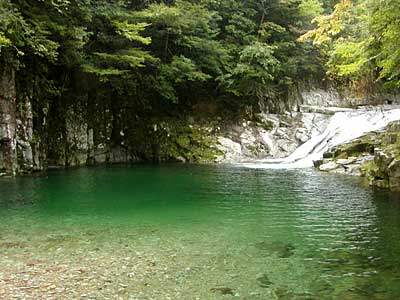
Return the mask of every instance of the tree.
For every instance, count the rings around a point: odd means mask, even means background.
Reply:
[[[300,37],[300,40],[312,39],[314,44],[328,57],[327,62],[328,74],[337,79],[344,79],[360,83],[365,82],[369,85],[379,81],[385,85],[400,87],[398,66],[400,62],[400,51],[397,46],[400,33],[400,27],[398,23],[398,15],[400,11],[400,3],[390,0],[380,1],[376,0],[364,1],[341,0],[335,7],[331,14],[317,17],[313,21],[318,26]]]

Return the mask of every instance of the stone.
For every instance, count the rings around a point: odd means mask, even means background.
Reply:
[[[390,190],[395,191],[400,191],[400,177],[390,177],[389,180],[389,186]]]
[[[389,188],[389,181],[386,179],[376,179],[372,181],[372,185],[377,186],[375,187],[387,189]]]
[[[16,98],[15,77],[15,70],[10,65],[4,64],[0,64],[0,159],[0,169],[4,169],[6,173],[13,174],[17,171],[17,152],[16,150],[17,146],[16,140],[17,122],[16,116],[17,112]]]
[[[303,128],[301,128],[296,131],[295,138],[302,143],[305,143],[308,139],[309,141],[310,135],[309,137],[309,132],[308,132]]]
[[[346,103],[344,98],[339,94],[338,90],[333,87],[321,88],[321,84],[312,83],[307,86],[302,86],[300,89],[300,93],[302,98],[305,105],[320,107],[339,106],[343,106],[348,104]]]
[[[80,108],[70,108],[66,115],[66,135],[67,145],[66,166],[78,166],[85,165],[88,160],[89,156],[90,144],[88,132],[88,125],[85,119],[84,114]]]
[[[338,159],[336,162],[341,165],[345,165],[352,164],[357,161],[357,157],[350,157],[346,159]]]
[[[334,153],[332,151],[328,151],[323,153],[323,158],[325,159],[329,159],[334,157]]]
[[[349,173],[348,167],[347,169],[346,167],[342,165],[338,165],[338,167],[330,171],[331,172],[337,174],[344,174],[348,175]]]
[[[114,146],[116,147],[111,148],[109,154],[109,160],[108,162],[115,164],[132,162],[133,160],[129,153],[128,153],[126,149],[119,146]]]
[[[389,165],[387,169],[388,169],[388,173],[390,178],[400,178],[400,159],[393,159]]]
[[[178,162],[186,163],[188,161],[182,156],[177,156],[176,159]]]
[[[234,290],[232,288],[226,287],[214,287],[216,288],[211,288],[210,291],[214,293],[218,293],[222,295],[234,295]]]
[[[218,149],[225,154],[219,156],[216,162],[247,162],[255,159],[274,158],[283,158],[288,156],[294,152],[298,146],[307,141],[309,137],[319,132],[325,128],[329,117],[321,114],[292,112],[287,112],[284,114],[268,114],[262,113],[256,115],[256,119],[252,122],[239,122],[234,124],[224,125],[222,130],[217,135],[219,142]],[[246,123],[246,128],[242,124]]]
[[[383,151],[379,149],[375,150],[375,155],[374,160],[380,171],[385,172],[388,168],[389,164],[391,163],[394,158],[390,155],[384,151]]]
[[[108,162],[107,161],[107,152],[106,150],[97,148],[95,151],[94,156],[94,163],[101,164]]]
[[[323,163],[324,165],[324,160],[315,160],[317,161],[313,161],[313,164],[315,168],[319,168]]]
[[[349,108],[331,107],[326,107],[307,105],[301,105],[300,107],[300,111],[303,112],[314,113],[318,113],[328,115],[333,115],[338,112],[352,111],[350,110],[353,110]]]
[[[338,168],[339,166],[336,162],[332,161],[325,163],[321,165],[320,164],[319,170],[322,171],[326,171],[324,172],[331,171]]]
[[[269,255],[275,254],[278,258],[286,258],[290,257],[295,254],[294,253],[295,248],[292,244],[280,241],[265,241],[257,243],[256,242],[255,246],[258,250],[265,251],[266,254]]]
[[[240,144],[236,142],[235,142],[231,139],[224,137],[219,137],[218,140],[217,148],[224,153],[223,157],[217,158],[217,161],[232,162],[239,162],[242,155],[242,148]]]
[[[351,164],[345,165],[346,174],[353,176],[361,176],[360,165],[360,164],[356,163],[358,164]]]
[[[257,278],[257,280],[259,284],[259,286],[263,288],[267,288],[274,283],[269,279],[269,278],[267,274],[263,274],[261,277]]]

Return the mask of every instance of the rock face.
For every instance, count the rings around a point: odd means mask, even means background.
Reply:
[[[13,69],[6,65],[0,65],[0,173],[15,174],[17,170],[17,154],[16,150],[17,148],[16,133],[17,129],[16,110],[15,74]]]
[[[208,119],[197,118],[197,112],[195,108],[188,114],[171,115],[165,114],[153,115],[130,102],[124,102],[116,96],[112,98],[93,93],[97,98],[92,98],[91,89],[97,88],[82,83],[78,77],[70,80],[82,94],[68,95],[68,87],[62,97],[55,96],[51,99],[40,99],[40,93],[35,93],[34,86],[16,91],[15,70],[5,64],[0,64],[0,174],[7,175],[40,171],[50,167],[77,166],[110,163],[129,163],[141,161],[222,162],[243,162],[255,159],[286,157],[316,133],[324,130],[330,116],[338,110],[342,111],[351,105],[367,103],[362,99],[352,98],[349,93],[339,89],[332,84],[300,83],[289,89],[287,95],[270,103],[259,103],[263,113],[256,114],[252,112],[241,118],[221,118],[225,112],[224,108],[218,113],[217,100],[203,108],[199,107],[200,114],[208,112]],[[355,162],[340,161],[332,171],[357,173],[358,169],[352,166],[359,164],[359,160]],[[396,98],[389,95],[380,98],[384,102],[394,102]],[[347,151],[364,151],[368,145],[360,145]],[[390,167],[390,174],[397,174],[395,170],[397,163]],[[332,163],[321,167],[327,169],[334,167]],[[395,180],[386,179],[390,184],[395,185]],[[340,106],[339,110],[330,106]],[[18,83],[19,88],[25,83]]]
[[[352,142],[335,148],[324,154],[325,158],[321,161],[315,162],[315,166],[321,171],[336,173],[341,173],[353,175],[360,175],[365,177],[368,181],[370,185],[382,188],[387,188],[394,191],[400,191],[400,121],[392,123],[381,132],[375,132],[368,134],[363,137]]]
[[[0,173],[7,175],[14,175],[17,173],[29,173],[35,170],[41,170],[43,166],[40,166],[39,158],[32,147],[35,143],[33,141],[33,113],[31,103],[28,97],[17,99],[15,84],[15,73],[14,69],[6,65],[0,66]]]
[[[329,117],[324,114],[312,113],[289,112],[281,114],[257,114],[253,121],[243,121],[238,124],[229,124],[218,133],[218,149],[223,153],[217,159],[218,162],[244,162],[255,159],[274,158],[282,158],[287,156],[293,152],[298,146],[305,142],[317,131],[322,131]]]
[[[321,171],[339,174],[345,174],[355,176],[361,176],[360,166],[366,162],[373,160],[373,156],[368,154],[369,153],[365,153],[357,157],[354,156],[347,159],[340,159],[334,158],[322,159],[324,160],[314,162],[315,167]]]
[[[17,135],[16,139],[17,143],[17,154],[18,172],[30,172],[34,170],[36,164],[36,170],[40,170],[39,162],[37,160],[35,163],[34,155],[32,147],[33,143],[33,115],[31,103],[28,97],[19,101],[19,105],[21,109],[17,111]]]
[[[335,107],[345,108],[368,105],[396,104],[400,104],[400,98],[398,94],[394,93],[384,92],[378,89],[374,92],[371,92],[367,95],[360,93],[356,93],[346,86],[339,86],[330,81],[319,82],[310,80],[300,82],[295,86],[293,87],[288,99],[289,107],[293,110],[299,111],[303,107],[316,107],[320,108]]]

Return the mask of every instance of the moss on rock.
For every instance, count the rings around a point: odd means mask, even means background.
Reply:
[[[373,160],[369,160],[362,163],[359,168],[361,176],[365,177],[371,186],[376,186],[382,188],[386,188],[397,191],[400,190],[400,121],[397,121],[390,124],[381,132],[373,132],[351,142],[337,147],[324,154],[324,158],[328,158],[334,161],[352,156],[356,156],[360,157],[366,154],[373,154]]]

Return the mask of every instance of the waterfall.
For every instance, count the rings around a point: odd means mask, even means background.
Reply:
[[[381,130],[393,121],[400,120],[400,108],[393,108],[377,107],[372,109],[357,109],[336,113],[331,117],[325,130],[321,133],[317,133],[306,142],[297,148],[292,154],[285,158],[281,159],[267,159],[257,160],[250,163],[246,163],[240,164],[246,167],[253,168],[268,168],[272,169],[295,168],[307,168],[313,166],[313,161],[318,160],[323,158],[323,153],[334,147],[351,141],[364,135],[369,132]]]

